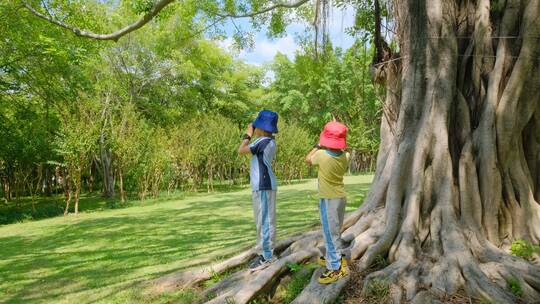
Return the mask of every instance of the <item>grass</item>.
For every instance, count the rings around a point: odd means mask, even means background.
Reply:
[[[245,189],[227,193],[203,194],[176,199],[154,201],[148,200],[144,204],[126,208],[83,213],[77,216],[59,217],[42,220],[0,226],[0,302],[5,303],[168,303],[190,303],[195,296],[192,291],[183,291],[154,298],[146,298],[140,294],[137,283],[161,276],[168,273],[198,266],[227,257],[254,243],[255,231],[252,217],[251,192]],[[318,215],[315,179],[280,187],[277,196],[278,204],[277,217],[278,239],[318,223]],[[345,177],[348,194],[347,211],[354,210],[362,201],[371,182],[371,175]]]
[[[517,297],[521,297],[523,295],[523,291],[520,283],[518,279],[512,277],[512,278],[507,279],[507,283],[508,287],[512,293],[513,294]]]
[[[299,264],[288,266],[293,274],[291,281],[287,284],[283,301],[280,302],[284,303],[291,303],[302,291],[309,282],[311,278],[312,274],[315,269],[319,267],[316,263],[306,264]]]
[[[0,199],[0,225],[10,224],[20,222],[26,222],[34,220],[39,220],[63,215],[65,204],[65,196],[61,193],[54,193],[49,197],[26,197],[16,198],[8,203]],[[197,192],[185,191],[173,191],[169,194],[163,191],[158,199],[148,199],[143,201],[139,200],[135,193],[131,193],[131,197],[128,197],[126,203],[122,204],[118,197],[110,198],[103,198],[98,192],[88,193],[83,193],[80,198],[79,207],[79,212],[97,212],[109,209],[116,209],[153,204],[161,201],[178,200],[190,197],[195,197],[208,194],[206,186],[197,189]],[[223,193],[237,191],[244,189],[246,184],[243,185],[237,184],[232,185],[228,182],[223,183],[217,182],[214,185],[214,193]],[[74,212],[74,203],[70,203],[70,212]],[[295,180],[291,182],[292,184],[300,182]]]
[[[374,303],[382,303],[386,302],[389,296],[390,288],[390,283],[386,279],[382,278],[375,278],[370,280],[367,284],[366,289],[366,297]]]

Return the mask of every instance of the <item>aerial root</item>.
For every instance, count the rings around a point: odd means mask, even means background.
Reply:
[[[371,246],[376,243],[377,239],[379,238],[382,233],[382,225],[372,228],[364,232],[359,235],[351,242],[350,251],[350,259],[355,260],[359,257]]]
[[[360,235],[367,231],[368,229],[372,229],[375,226],[384,226],[384,210],[381,208],[379,208],[366,214],[361,218],[357,222],[346,229],[342,233],[342,237],[343,241],[347,242],[351,242]]]
[[[527,274],[519,273],[507,266],[499,263],[493,262],[489,263],[485,263],[480,265],[482,270],[493,282],[499,286],[504,289],[508,289],[510,284],[514,284],[520,288],[522,292],[522,297],[525,301],[530,302],[536,301],[538,291],[526,280]],[[535,283],[535,281],[533,280],[529,282]]]

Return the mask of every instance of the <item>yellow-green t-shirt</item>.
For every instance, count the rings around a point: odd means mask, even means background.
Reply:
[[[338,198],[347,197],[344,188],[343,177],[348,168],[349,153],[334,154],[333,152],[325,150],[319,150],[313,155],[311,160],[313,165],[318,165],[318,174],[319,194],[320,198]]]

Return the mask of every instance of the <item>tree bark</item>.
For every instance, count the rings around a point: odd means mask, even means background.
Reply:
[[[106,135],[102,134],[100,137],[100,161],[102,177],[103,196],[107,198],[112,198],[115,194],[115,183],[113,163],[113,153],[106,145],[104,137]]]
[[[121,202],[123,205],[125,202],[125,193],[123,179],[123,171],[120,167],[118,170],[119,180],[119,186]]]
[[[72,190],[69,173],[69,170],[65,169],[66,170],[60,169],[58,170],[57,179],[61,178],[62,182],[62,186],[63,188],[66,205],[64,212],[64,216],[66,216],[69,212],[69,208],[72,197]]]
[[[74,194],[74,211],[75,215],[77,215],[79,210],[79,198],[81,190],[82,184],[82,170],[80,167],[76,167],[74,171],[73,176],[73,181],[75,189]],[[81,163],[83,163],[82,160]]]

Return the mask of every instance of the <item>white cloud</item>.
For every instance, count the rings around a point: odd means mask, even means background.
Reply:
[[[272,60],[278,52],[287,55],[291,59],[293,59],[296,51],[299,47],[294,40],[289,34],[288,36],[272,40],[265,39],[256,41],[254,49],[246,51],[240,54],[240,58],[244,58],[248,60],[253,59],[252,61],[264,62]]]
[[[230,51],[233,47],[233,39],[229,37],[228,38],[221,40],[217,40],[215,41],[218,46],[225,50]]]
[[[237,58],[249,64],[260,66],[266,62],[272,61],[277,53],[279,52],[288,56],[291,60],[294,59],[295,52],[300,48],[290,35],[281,38],[270,40],[261,34],[255,42],[253,49],[244,49],[239,51],[235,48],[233,38],[228,38],[221,40],[217,40],[216,44],[223,49],[232,54]]]

